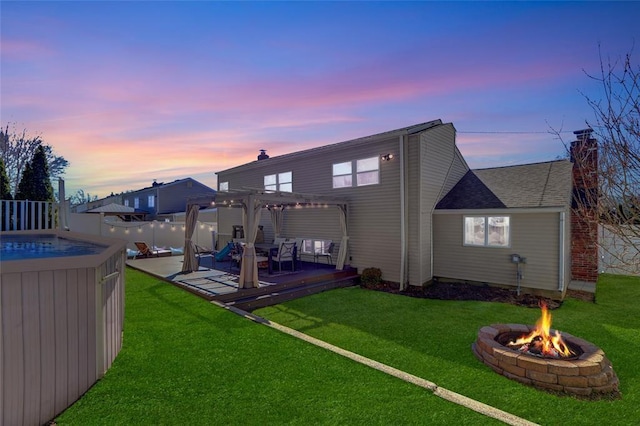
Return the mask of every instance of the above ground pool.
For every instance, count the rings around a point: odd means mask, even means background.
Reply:
[[[79,240],[72,240],[61,237],[54,234],[43,234],[39,235],[7,235],[0,237],[0,259],[5,261],[56,257],[77,256],[98,254],[105,250],[107,246]]]
[[[0,231],[0,349],[0,425],[38,425],[47,424],[74,402],[104,375],[121,349],[124,326],[124,295],[126,248],[125,240],[58,230]]]

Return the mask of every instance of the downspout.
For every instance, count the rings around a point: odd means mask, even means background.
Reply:
[[[406,289],[407,257],[406,221],[406,198],[405,189],[406,187],[405,182],[406,178],[405,173],[405,161],[404,142],[405,134],[399,136],[399,151],[400,173],[400,225],[401,247],[400,272],[400,289],[402,290]]]
[[[565,212],[561,211],[559,219],[559,274],[558,291],[564,291],[565,283],[565,258],[566,260],[565,252],[566,248],[565,243],[565,226],[566,228]]]

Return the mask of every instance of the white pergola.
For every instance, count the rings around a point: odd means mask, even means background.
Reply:
[[[266,190],[250,188],[244,188],[240,190],[233,190],[217,193],[214,205],[218,207],[242,208],[242,221],[246,243],[243,253],[242,263],[239,279],[239,288],[250,288],[259,286],[257,260],[254,246],[260,220],[262,208],[270,209],[272,222],[276,236],[280,234],[282,228],[283,212],[286,208],[292,208],[310,206],[336,207],[339,214],[339,220],[342,233],[341,242],[336,262],[336,269],[343,269],[346,260],[348,245],[347,215],[348,201],[344,199],[328,196]]]

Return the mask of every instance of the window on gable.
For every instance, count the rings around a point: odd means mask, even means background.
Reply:
[[[152,208],[155,207],[155,196],[153,195],[149,195],[148,198],[148,207]]]
[[[270,191],[293,192],[292,181],[292,171],[286,172],[264,176],[264,186],[265,190]]]
[[[281,191],[286,192],[292,192],[292,173],[290,170],[289,172],[281,173],[278,174],[278,183],[279,187],[277,188]]]
[[[333,188],[352,187],[352,162],[344,162],[342,163],[333,164]]]
[[[333,188],[342,188],[346,187],[371,185],[379,183],[379,160],[377,156],[368,158],[333,164]]]
[[[464,216],[464,245],[476,246],[499,247],[510,247],[510,218],[507,216]]]
[[[371,185],[379,183],[379,160],[377,156],[365,159],[357,160],[357,186]]]
[[[227,181],[223,182],[220,182],[219,185],[219,191],[222,192],[228,192],[229,190],[229,182]]]

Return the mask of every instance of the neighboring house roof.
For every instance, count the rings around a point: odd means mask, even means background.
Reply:
[[[102,213],[106,216],[116,216],[126,221],[131,220],[143,220],[148,213],[142,210],[127,206],[115,203],[112,203],[102,206],[87,211],[84,213]]]
[[[189,177],[189,178],[178,179],[174,181],[166,183],[162,182],[155,182],[150,186],[146,187],[136,190],[130,191],[122,195],[129,195],[134,194],[138,192],[144,192],[148,191],[152,189],[157,189],[164,188],[176,185],[187,181],[191,181],[196,184],[204,188],[209,192],[216,192],[215,190],[209,187],[194,179]]]
[[[115,203],[111,203],[106,205],[95,208],[87,211],[87,213],[135,213],[135,208]]]
[[[471,209],[553,207],[564,206],[570,203],[572,179],[572,164],[568,159],[548,162],[504,167],[470,170],[465,175],[437,205],[435,209]]]

